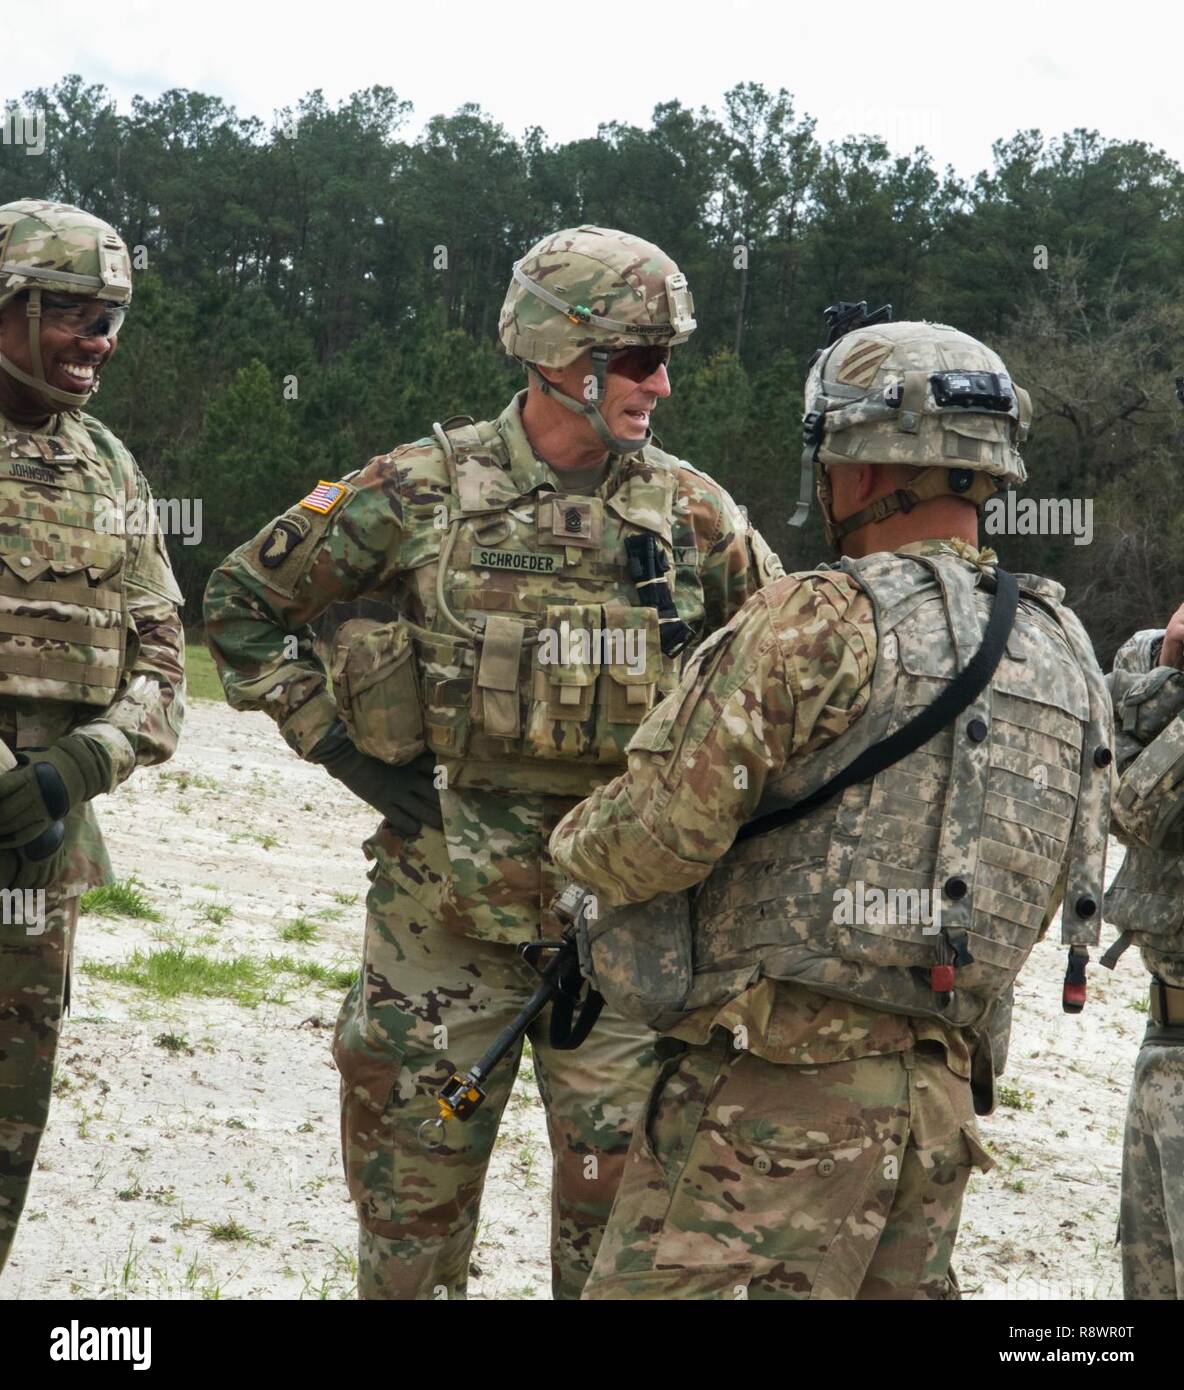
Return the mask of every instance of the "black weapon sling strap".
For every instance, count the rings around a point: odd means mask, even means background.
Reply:
[[[987,687],[1002,658],[1015,621],[1019,596],[1017,580],[1007,571],[995,569],[996,593],[982,642],[971,659],[931,705],[880,743],[864,750],[858,757],[814,792],[794,804],[754,818],[741,826],[735,843],[790,825],[850,786],[871,779],[928,742],[958,717]]]

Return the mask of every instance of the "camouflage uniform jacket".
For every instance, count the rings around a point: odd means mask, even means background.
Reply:
[[[550,846],[556,861],[573,879],[595,890],[607,907],[698,884],[729,849],[740,826],[754,816],[770,781],[840,739],[869,707],[877,656],[877,632],[872,601],[854,578],[840,570],[789,577],[759,597],[725,631],[702,647],[676,694],[647,722],[630,748],[630,773],[596,792],[558,828]],[[968,1036],[940,1018],[925,1020],[844,1001],[792,984],[762,979],[722,1006],[707,1004],[671,1032],[689,1041],[704,1042],[714,1025],[744,1029],[743,1044],[770,1061],[815,1064],[907,1049],[918,1036],[942,1041],[951,1068],[969,1076]],[[959,541],[924,541],[903,547],[900,554],[955,557],[981,567],[994,558]]]
[[[1184,801],[1178,770],[1184,745],[1184,671],[1158,664],[1163,630],[1148,630],[1137,633],[1118,650],[1107,682],[1115,705],[1119,786],[1114,802],[1115,831],[1128,842],[1127,854],[1106,896],[1106,917],[1124,933],[1106,959],[1111,965],[1132,939],[1138,946],[1146,969],[1167,984],[1184,988],[1184,819],[1180,814]]]
[[[232,554],[210,579],[205,606],[208,639],[232,707],[269,712],[294,750],[307,756],[338,715],[309,625],[333,603],[366,596],[389,602],[395,612],[420,625],[438,624],[436,585],[445,521],[465,510],[467,498],[457,496],[444,447],[431,437],[378,457],[339,485],[345,493],[325,516],[298,506]],[[472,785],[463,754],[444,762],[449,778],[441,793],[444,836],[427,828],[405,842],[384,826],[364,847],[380,873],[414,896],[451,931],[495,941],[516,942],[559,931],[547,907],[560,885],[546,856],[546,838],[577,797],[561,779],[571,768],[560,761],[537,761],[538,794]],[[628,600],[618,575],[625,573],[619,514],[656,479],[669,479],[669,515],[642,515],[641,525],[672,538],[673,592],[679,614],[702,634],[720,628],[761,584],[782,571],[727,493],[699,471],[651,446],[623,458],[613,457],[595,504],[603,508],[605,540],[597,568],[611,574],[599,581],[604,596]],[[506,526],[516,535],[534,534],[536,498],[563,489],[562,479],[534,455],[520,418],[522,397],[515,397],[493,427],[506,465],[482,459],[507,520],[496,541],[474,540],[475,522],[454,553],[445,581],[474,608],[490,613],[518,611],[525,581],[507,570],[486,568],[490,546],[503,545]],[[533,598],[556,599],[546,575],[534,580]],[[598,602],[595,585],[588,579],[585,594]],[[299,636],[299,651],[290,655],[291,633]]]
[[[21,624],[1,639],[15,674],[4,669],[6,658],[0,655],[0,736],[13,750],[45,748],[70,731],[80,731],[103,745],[112,762],[111,791],[137,768],[166,761],[176,748],[185,709],[184,634],[179,611],[181,599],[157,525],[151,490],[128,450],[99,420],[81,411],[69,411],[32,430],[0,418],[0,559],[17,579],[0,585],[5,612],[28,607],[21,595],[37,590],[40,602],[53,604],[53,583],[37,580],[49,569],[65,602],[72,591],[64,581],[86,568],[92,585],[111,582],[117,614],[122,607],[123,642],[111,649],[95,648],[94,659],[117,657],[106,678],[112,697],[64,699],[61,682],[49,678],[61,645],[41,636],[19,636]],[[92,806],[88,802],[67,817],[67,858],[56,890],[69,897],[111,879],[111,867]],[[44,674],[25,666],[20,653],[26,649],[40,652]]]

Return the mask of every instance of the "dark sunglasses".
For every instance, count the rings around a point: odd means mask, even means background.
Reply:
[[[635,382],[640,382],[652,375],[661,367],[667,365],[670,359],[670,348],[663,346],[632,346],[614,352],[608,362],[607,369],[609,373],[623,376]]]

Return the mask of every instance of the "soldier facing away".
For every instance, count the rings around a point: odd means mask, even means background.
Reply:
[[[1140,631],[1119,650],[1107,680],[1114,700],[1120,782],[1114,805],[1115,827],[1128,844],[1127,854],[1107,894],[1107,917],[1123,934],[1102,960],[1113,965],[1133,941],[1151,978],[1147,1026],[1135,1066],[1125,1126],[1121,1187],[1120,1230],[1124,1295],[1127,1299],[1184,1300],[1184,670],[1184,607],[1180,607],[1164,629]]]
[[[207,635],[232,706],[270,712],[290,745],[384,815],[364,850],[372,865],[362,972],[340,1011],[333,1051],[342,1079],[342,1137],[347,1179],[359,1213],[359,1293],[370,1298],[463,1297],[486,1168],[519,1058],[497,1075],[483,1111],[428,1150],[418,1130],[437,1115],[434,1090],[487,1047],[538,983],[516,947],[560,929],[547,907],[558,885],[544,847],[565,811],[624,765],[624,747],[650,708],[676,684],[683,651],[723,624],[780,565],[719,485],[651,443],[650,412],[671,391],[665,363],[696,326],[686,278],[658,247],[618,231],[587,226],[546,237],[516,265],[499,324],[503,346],[527,367],[528,385],[492,423],[454,418],[337,483],[324,483],[231,556],[212,576],[206,595]],[[539,1025],[529,1034],[553,1152],[553,1288],[556,1297],[578,1298],[600,1241],[638,1109],[654,1077],[651,1031],[608,1012],[580,1052],[557,1050]],[[335,601],[384,598],[397,616],[387,624],[354,620],[338,632],[331,679],[314,652],[310,625]]]
[[[1026,476],[1018,451],[1031,407],[993,351],[949,326],[900,322],[852,331],[819,356],[807,382],[806,455],[839,564],[774,582],[696,653],[677,690],[644,723],[629,748],[629,769],[567,816],[550,841],[556,864],[595,895],[600,919],[586,923],[592,974],[607,997],[660,1022],[662,1067],[634,1141],[586,1298],[955,1298],[950,1260],[970,1170],[990,1166],[973,1121],[991,1105],[990,1016],[1064,898],[1075,967],[1097,932],[1108,810],[1109,700],[1088,640],[1055,582],[1005,575],[978,542],[976,504]],[[922,742],[885,742],[930,709],[953,705]],[[981,647],[998,662],[986,685],[959,675]],[[664,895],[643,911],[619,910]]]
[[[130,257],[122,240],[107,223],[73,206],[26,199],[0,206],[0,744],[0,888],[7,889],[0,904],[0,1270],[11,1246],[47,1117],[63,1003],[68,1002],[70,965],[80,894],[113,878],[91,800],[118,787],[137,767],[165,761],[175,750],[184,712],[184,638],[176,586],[158,528],[149,525],[128,536],[123,518],[155,514],[148,486],[127,448],[85,409],[112,354],[132,294]]]

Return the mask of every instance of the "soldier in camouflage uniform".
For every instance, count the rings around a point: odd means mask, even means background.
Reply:
[[[979,647],[998,581],[994,553],[978,549],[976,503],[1026,476],[1018,452],[1030,407],[993,351],[947,326],[903,322],[854,330],[821,355],[807,381],[806,457],[840,563],[769,585],[697,652],[676,690],[642,725],[629,747],[629,770],[570,813],[550,840],[555,863],[594,895],[596,920],[585,923],[586,972],[611,1001],[661,1025],[663,1066],[639,1127],[586,1298],[956,1298],[949,1262],[970,1170],[990,1166],[973,1121],[991,1105],[990,1015],[1065,896],[1067,938],[1078,957],[1097,929],[1108,810],[1109,701],[1087,637],[1055,583],[1021,575],[1016,620],[992,680],[951,725],[874,775],[800,805],[935,701]],[[797,806],[797,820],[736,839],[751,816]]]
[[[1179,609],[1166,629],[1139,632],[1118,651],[1108,682],[1114,699],[1120,784],[1114,803],[1114,823],[1129,850],[1107,894],[1107,919],[1123,933],[1102,961],[1112,966],[1133,940],[1151,977],[1148,1024],[1135,1067],[1126,1120],[1122,1171],[1120,1230],[1125,1298],[1184,1300],[1184,684],[1184,609]]]
[[[0,758],[0,888],[7,888],[0,913],[0,1270],[8,1255],[47,1118],[57,1041],[68,982],[79,895],[113,879],[91,800],[118,787],[137,766],[160,763],[175,750],[184,710],[184,641],[177,589],[157,526],[150,490],[131,455],[101,422],[84,411],[113,352],[131,294],[131,266],[126,246],[110,226],[76,207],[27,199],[0,208]]]
[[[347,1180],[360,1214],[359,1293],[372,1298],[463,1297],[486,1168],[519,1058],[497,1075],[483,1110],[429,1151],[418,1133],[437,1113],[434,1093],[456,1068],[476,1060],[538,983],[516,947],[559,930],[547,906],[558,885],[544,849],[565,811],[624,765],[624,747],[649,709],[676,684],[684,650],[723,624],[780,565],[719,485],[650,442],[649,413],[669,389],[665,360],[695,327],[690,293],[676,265],[655,246],[617,231],[587,226],[546,237],[516,265],[499,324],[503,346],[528,369],[528,387],[491,423],[456,417],[337,483],[324,483],[231,556],[213,575],[206,596],[207,635],[232,706],[271,713],[292,749],[325,767],[385,816],[364,850],[372,865],[362,975],[343,1004],[333,1050],[342,1077],[342,1138]],[[554,1049],[540,1023],[529,1035],[553,1151],[553,1287],[556,1298],[578,1298],[597,1250],[638,1109],[653,1080],[650,1030],[608,1013],[581,1052]],[[353,620],[338,631],[329,674],[314,653],[310,625],[332,603],[367,596],[390,603],[392,622]]]

